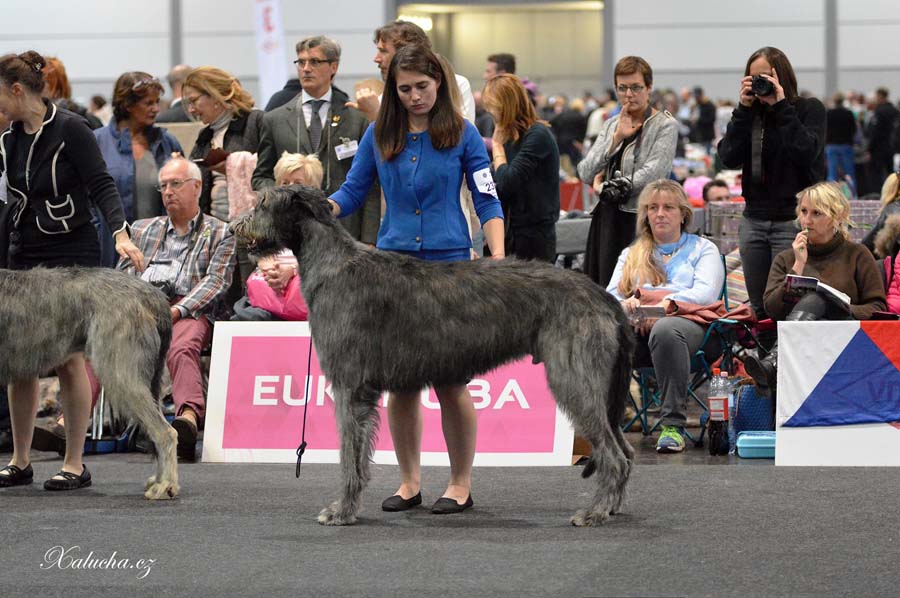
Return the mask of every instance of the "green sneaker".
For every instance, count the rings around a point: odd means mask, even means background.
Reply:
[[[672,426],[663,426],[662,431],[659,437],[656,446],[657,453],[679,453],[683,451],[685,444],[683,436],[683,428]]]

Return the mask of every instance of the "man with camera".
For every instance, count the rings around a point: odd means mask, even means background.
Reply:
[[[165,163],[159,173],[159,187],[167,215],[135,221],[132,228],[132,240],[146,258],[147,267],[139,273],[129,259],[121,259],[116,268],[139,275],[168,296],[173,326],[172,340],[167,356],[167,364],[172,380],[172,395],[177,411],[173,426],[178,433],[177,453],[180,459],[195,461],[198,423],[202,421],[205,411],[200,360],[200,352],[211,342],[212,326],[216,310],[220,307],[230,285],[235,264],[235,240],[226,223],[200,212],[199,201],[202,188],[199,166],[178,155]]]

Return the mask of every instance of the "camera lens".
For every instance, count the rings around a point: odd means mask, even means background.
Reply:
[[[768,96],[773,94],[775,90],[774,85],[771,81],[760,75],[756,75],[752,77],[751,84],[751,90],[754,95],[759,96]]]

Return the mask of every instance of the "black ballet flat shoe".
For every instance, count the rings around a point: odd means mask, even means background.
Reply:
[[[9,487],[32,484],[33,482],[33,470],[30,464],[23,469],[13,465],[8,465],[0,470],[0,487]]]
[[[408,510],[422,503],[421,491],[409,499],[404,499],[399,495],[394,495],[384,500],[382,504],[382,510],[389,512],[396,512]]]
[[[475,505],[470,494],[463,504],[459,504],[455,499],[444,497],[437,500],[432,507],[431,512],[434,514],[452,514],[459,513]]]
[[[55,476],[44,483],[44,489],[50,491],[64,491],[77,489],[91,486],[92,482],[90,473],[85,465],[83,465],[83,470],[80,476],[72,473],[61,470]],[[64,479],[56,479],[57,475]]]

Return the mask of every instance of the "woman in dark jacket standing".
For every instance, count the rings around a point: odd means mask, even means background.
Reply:
[[[826,111],[820,100],[801,98],[797,92],[797,82],[792,66],[784,53],[774,47],[762,47],[749,57],[741,84],[739,106],[735,109],[725,135],[718,145],[718,152],[723,164],[731,168],[742,168],[742,188],[746,203],[740,230],[740,251],[750,303],[760,319],[766,317],[763,296],[774,255],[790,248],[798,232],[796,217],[797,194],[806,187],[825,179],[824,141],[825,137]]]
[[[190,113],[207,125],[201,130],[190,156],[191,160],[199,163],[203,176],[200,203],[201,210],[225,222],[229,221],[229,203],[225,159],[210,159],[210,152],[214,149],[229,153],[241,151],[256,153],[260,142],[260,129],[264,112],[253,109],[254,99],[241,85],[237,78],[216,67],[204,66],[192,70],[186,78],[183,89],[183,97]],[[236,276],[228,300],[230,306],[244,294],[244,284],[254,268],[247,255],[246,247],[239,243],[237,249],[237,260],[240,277]],[[250,175],[247,179],[249,189]]]
[[[135,71],[122,74],[116,81],[112,95],[113,116],[108,125],[94,131],[99,146],[109,172],[113,178],[121,198],[126,220],[130,223],[140,219],[165,215],[165,210],[158,187],[158,171],[173,152],[183,153],[181,145],[171,134],[154,124],[159,111],[159,100],[164,90],[159,81],[146,72]],[[109,244],[102,243],[103,266],[114,267],[117,257]],[[101,240],[107,236],[101,232]],[[103,230],[101,222],[98,230]]]
[[[10,206],[4,238],[0,239],[0,245],[8,249],[8,266],[13,269],[30,269],[35,267],[100,266],[100,248],[97,233],[91,222],[91,204],[96,205],[114,234],[118,254],[134,260],[139,270],[144,268],[144,257],[129,239],[120,199],[113,181],[108,173],[94,137],[83,118],[42,99],[44,59],[35,52],[0,57],[0,111],[12,124],[0,137],[1,168],[7,177],[7,195]],[[57,369],[61,385],[62,405],[66,421],[66,453],[61,471],[44,484],[47,490],[71,490],[90,485],[90,474],[82,462],[83,447],[90,414],[91,396],[83,354],[78,353]],[[0,487],[28,484],[34,479],[29,455],[38,401],[38,379],[12,381],[9,400],[14,440],[14,453],[8,465],[0,471]],[[28,331],[4,331],[8,334]]]
[[[503,207],[506,225],[505,242],[506,254],[525,259],[537,259],[554,263],[556,256],[555,224],[559,217],[560,204],[559,183],[559,151],[555,138],[545,124],[539,122],[533,106],[521,81],[514,75],[504,74],[487,81],[483,93],[483,104],[496,123],[493,135],[493,164],[498,195]]]

